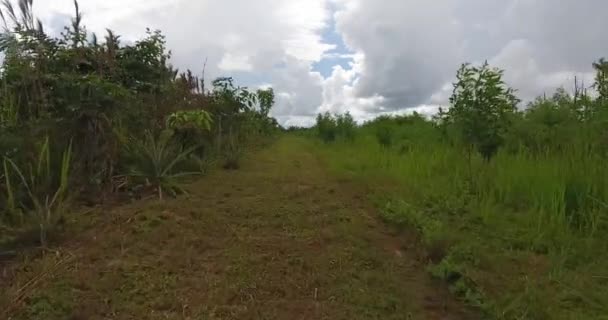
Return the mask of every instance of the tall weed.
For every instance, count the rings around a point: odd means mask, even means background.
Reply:
[[[51,160],[51,154],[48,136],[42,145],[34,162],[21,167],[9,158],[5,158],[3,164],[6,186],[8,208],[13,212],[19,211],[15,196],[16,190],[20,189],[24,191],[26,196],[19,206],[23,210],[34,213],[35,219],[39,228],[40,242],[43,247],[47,245],[48,232],[61,217],[62,212],[66,209],[70,174],[70,167],[72,156],[72,147],[71,143],[63,153],[59,167],[55,166]],[[11,176],[16,176],[19,183],[14,185],[11,180]],[[59,172],[58,177],[55,172]]]

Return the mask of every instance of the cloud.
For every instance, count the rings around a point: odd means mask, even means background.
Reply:
[[[362,71],[362,62],[363,56],[359,55],[355,55],[350,65],[350,69],[346,69],[339,65],[335,66],[330,77],[323,81],[322,104],[319,111],[324,112],[341,113],[350,112],[356,119],[366,119],[368,115],[380,112],[384,109],[385,98],[378,94],[367,96],[358,96],[355,90],[360,80],[359,76]]]
[[[288,57],[284,68],[273,69],[271,76],[274,89],[278,94],[276,101],[278,102],[272,111],[272,116],[314,117],[319,107],[322,103],[322,94],[323,78],[319,73],[310,71],[311,67],[310,63],[305,61],[299,60],[293,57]]]
[[[245,55],[241,56],[236,56],[232,54],[227,52],[223,56],[221,60],[218,65],[219,69],[227,71],[252,71],[253,67],[249,61],[249,57]]]
[[[536,51],[538,47],[528,40],[520,39],[510,41],[497,55],[490,60],[491,64],[497,66],[506,70],[505,79],[511,86],[518,90],[517,95],[525,101],[529,101],[544,93],[550,94],[554,90],[559,87],[563,87],[573,90],[575,78],[587,84],[592,84],[594,75],[591,71],[580,71],[590,69],[582,66],[577,69],[573,60],[573,65],[569,65],[565,64],[554,68],[543,68],[544,60],[538,60],[541,55]]]
[[[574,76],[585,79],[588,84],[592,81],[591,62],[608,53],[608,37],[605,33],[608,22],[604,16],[608,3],[600,0],[579,1],[565,0],[558,4],[549,0],[474,0],[466,1],[441,0],[423,3],[411,0],[391,1],[353,0],[335,0],[342,5],[336,19],[338,28],[350,48],[365,56],[359,82],[355,87],[355,94],[360,97],[370,97],[377,94],[385,98],[384,105],[389,111],[429,104],[447,104],[455,71],[462,62],[480,63],[486,60],[499,67],[506,69],[505,77],[508,83],[518,89],[522,98],[529,99],[560,86],[573,87]]]
[[[385,107],[393,110],[422,104],[451,77],[453,69],[463,59],[462,24],[451,15],[456,2],[449,0],[439,0],[422,4],[416,1],[360,1],[348,2],[342,11],[336,14],[337,28],[343,35],[347,46],[364,57],[361,63],[361,78],[355,87],[356,95],[370,97],[376,95],[384,97]]]
[[[309,124],[318,111],[351,112],[357,119],[367,119],[375,115],[421,110],[427,113],[448,102],[455,73],[462,62],[482,63],[486,59],[493,65],[506,69],[505,78],[525,101],[560,86],[572,88],[575,75],[590,85],[593,79],[591,62],[608,53],[608,21],[605,17],[608,5],[604,0],[564,0],[557,3],[552,0],[439,0],[422,2],[414,0],[259,0],[255,1],[243,0],[130,0],[127,5],[124,0],[80,0],[88,30],[103,33],[106,26],[116,30],[126,40],[135,40],[143,34],[146,27],[163,30],[173,54],[172,62],[178,67],[200,70],[207,58],[206,79],[218,76],[235,76],[238,83],[250,86],[272,85],[277,93],[277,105],[272,114],[285,124]],[[47,25],[56,33],[73,11],[72,0],[36,1],[34,6]]]

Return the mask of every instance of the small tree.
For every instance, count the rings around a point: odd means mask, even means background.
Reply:
[[[595,87],[598,92],[600,101],[604,102],[608,100],[608,62],[603,58],[596,62],[592,64],[596,72]]]
[[[269,88],[267,89],[261,89],[257,90],[256,94],[258,105],[258,107],[253,117],[256,121],[256,126],[258,131],[263,134],[269,134],[273,132],[279,126],[275,119],[270,117],[270,112],[275,103],[275,94],[273,88]]]
[[[454,85],[453,93],[450,99],[451,108],[440,115],[443,124],[454,127],[455,131],[459,133],[465,143],[479,152],[486,160],[490,160],[496,153],[504,141],[504,137],[510,125],[510,120],[516,111],[516,107],[520,100],[514,95],[514,90],[506,85],[503,80],[503,70],[491,68],[486,61],[482,66],[476,67],[464,63],[457,73],[457,81]]]
[[[322,114],[318,114],[316,120],[316,126],[317,132],[320,138],[325,142],[332,142],[336,139],[337,133],[337,126],[336,119],[328,112]]]
[[[218,154],[224,154],[226,162],[224,167],[228,169],[236,169],[239,167],[238,162],[242,152],[242,143],[249,133],[245,128],[249,116],[257,103],[257,95],[249,91],[247,88],[235,86],[233,78],[227,78],[218,78],[212,82],[213,88],[211,95],[211,107],[216,119],[217,139],[217,150]],[[227,138],[227,142],[224,147],[223,138],[225,134]]]
[[[257,90],[256,94],[259,105],[259,109],[258,111],[261,116],[265,118],[268,118],[270,111],[273,106],[275,102],[275,96],[274,91],[271,87],[267,89],[261,89]]]

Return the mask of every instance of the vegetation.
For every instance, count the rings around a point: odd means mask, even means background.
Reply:
[[[326,142],[332,142],[336,140],[353,140],[354,138],[356,124],[352,116],[348,113],[341,115],[333,115],[328,112],[327,113],[318,115],[316,129],[321,139]]]
[[[49,320],[110,318],[121,319],[349,319],[357,320],[382,319],[390,320],[451,318],[456,319],[477,319],[444,288],[428,277],[413,251],[403,249],[411,243],[400,235],[389,235],[381,222],[364,213],[369,204],[363,191],[327,173],[324,163],[318,160],[318,150],[310,139],[284,134],[265,147],[247,153],[239,171],[218,170],[186,187],[190,192],[188,198],[168,198],[163,201],[139,201],[120,207],[97,210],[81,219],[80,223],[90,227],[84,236],[77,239],[77,252],[71,245],[52,248],[58,251],[7,269],[10,276],[0,291],[0,318],[20,320],[39,319]],[[38,279],[39,274],[49,275],[35,284],[24,287],[31,278]]]
[[[70,173],[71,151],[71,143],[64,153],[60,164],[56,166],[51,163],[49,141],[47,137],[41,146],[35,163],[28,164],[27,169],[22,168],[9,158],[4,159],[4,170],[6,193],[7,211],[12,214],[9,218],[14,223],[25,223],[23,210],[34,214],[34,221],[39,226],[40,240],[43,247],[46,243],[48,230],[54,226],[64,207],[68,189],[68,182]],[[21,206],[16,205],[18,191],[22,191],[25,195]],[[18,176],[18,183],[12,184],[10,176]],[[61,168],[57,173],[51,170],[55,167]]]
[[[4,0],[0,9],[0,52],[3,56],[0,79],[0,260],[21,246],[50,246],[53,235],[85,207],[98,214],[80,218],[93,235],[79,238],[78,267],[45,280],[45,290],[34,290],[43,278],[72,262],[73,255],[59,251],[27,261],[29,268],[11,267],[0,272],[0,281],[10,273],[9,294],[0,296],[1,318],[19,308],[14,318],[87,319],[91,312],[111,318],[243,318],[263,315],[261,305],[275,317],[379,319],[432,318],[446,315],[467,319],[479,311],[485,319],[600,319],[608,313],[608,167],[608,61],[601,59],[593,64],[597,74],[593,88],[584,88],[576,81],[573,93],[559,87],[553,95],[538,97],[523,109],[515,91],[503,81],[503,71],[485,63],[479,66],[464,64],[457,72],[449,107],[430,119],[420,115],[382,116],[359,126],[350,114],[319,113],[314,129],[289,128],[277,142],[243,163],[244,150],[280,131],[270,112],[276,100],[273,88],[250,90],[225,77],[212,80],[210,87],[190,70],[181,72],[173,67],[162,32],[149,29],[141,40],[125,44],[111,29],[102,37],[87,31],[77,1],[71,23],[59,37],[49,35],[32,11],[32,0],[20,0],[16,6]],[[398,231],[393,235],[369,215],[362,185],[368,190],[383,219]],[[124,199],[156,199],[133,203],[124,210],[110,208],[108,216],[94,208],[101,203],[125,203]],[[426,277],[427,273],[444,281],[455,295],[476,309],[472,313]],[[227,170],[194,182],[187,178],[203,176],[217,162]],[[185,182],[193,182],[196,191],[183,186]],[[171,199],[191,191],[187,199]]]
[[[510,123],[508,122],[515,112],[518,101],[514,94],[514,90],[506,86],[502,79],[502,71],[490,68],[487,62],[479,68],[465,64],[456,74],[457,81],[454,87],[453,95],[450,99],[451,107],[447,113],[440,112],[440,120],[444,126],[453,128],[456,138],[461,138],[463,143],[475,148],[486,160],[490,160],[496,153],[503,142]]]
[[[277,123],[268,116],[275,99],[272,89],[251,92],[235,85],[231,78],[216,79],[208,91],[204,82],[190,71],[181,73],[169,64],[170,55],[165,46],[165,39],[160,31],[148,30],[144,38],[131,44],[122,43],[119,36],[109,29],[103,38],[86,31],[77,1],[73,19],[58,39],[46,33],[41,22],[34,17],[32,0],[21,0],[16,7],[6,0],[0,11],[3,28],[0,38],[0,51],[4,56],[0,73],[0,152],[4,160],[0,200],[1,244],[32,228],[40,228],[40,241],[45,244],[46,232],[69,211],[64,200],[69,198],[78,203],[94,204],[119,192],[148,192],[162,198],[165,193],[173,195],[183,190],[179,186],[180,177],[197,173],[214,158],[224,159],[232,167],[237,167],[242,149],[252,138],[269,135],[277,129]]]
[[[430,120],[418,115],[379,118],[356,127],[356,140],[318,145],[334,170],[369,185],[375,192],[374,198],[386,220],[396,225],[416,228],[428,252],[429,270],[431,274],[448,282],[455,293],[487,313],[488,317],[500,319],[596,319],[608,313],[608,294],[605,283],[608,260],[602,253],[608,249],[608,170],[605,165],[607,158],[608,108],[606,92],[606,62],[601,60],[594,65],[597,71],[595,87],[598,95],[591,95],[577,83],[573,95],[561,88],[551,97],[540,97],[518,112],[515,92],[502,81],[502,71],[484,64],[478,67],[465,64],[458,72],[450,108]],[[324,133],[328,115],[318,117],[317,134],[322,141],[329,141]]]

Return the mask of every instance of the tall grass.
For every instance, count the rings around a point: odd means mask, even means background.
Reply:
[[[70,174],[70,167],[72,156],[72,147],[71,143],[63,153],[60,164],[55,165],[52,160],[49,141],[47,137],[40,147],[38,154],[34,161],[24,166],[20,166],[9,158],[5,158],[3,164],[6,187],[7,206],[13,214],[22,210],[33,213],[39,229],[39,238],[42,246],[46,246],[48,231],[61,216],[62,212],[65,208]],[[26,194],[25,202],[17,204],[15,194],[21,190]],[[15,176],[18,183],[12,183],[11,176]]]
[[[585,148],[573,146],[560,152],[533,152],[525,149],[511,150],[503,149],[489,162],[476,154],[469,155],[461,146],[441,138],[431,123],[389,124],[379,121],[358,128],[356,141],[342,141],[331,144],[319,143],[318,147],[324,155],[333,170],[370,185],[378,192],[374,195],[385,217],[392,222],[405,223],[420,230],[423,239],[430,248],[441,247],[443,259],[433,270],[451,268],[474,279],[479,289],[459,289],[469,297],[479,297],[475,290],[489,291],[498,283],[504,288],[500,296],[517,299],[516,303],[509,299],[493,304],[486,302],[485,307],[497,314],[512,314],[511,308],[529,308],[526,301],[539,310],[550,308],[560,309],[561,300],[551,290],[567,296],[577,290],[603,303],[608,303],[608,290],[597,283],[590,286],[592,275],[599,276],[608,268],[608,258],[602,254],[608,250],[608,171],[604,157]],[[525,265],[536,260],[538,255],[548,260],[546,274],[536,280]],[[531,285],[531,281],[544,283],[535,294],[545,295],[540,301],[530,302],[520,296],[534,292],[521,289]],[[505,274],[517,270],[512,276],[496,274],[485,275],[478,265],[470,265],[470,261],[487,261],[485,268],[496,271],[506,267]],[[584,302],[577,302],[565,316],[578,315],[582,309],[593,307]],[[463,251],[476,257],[457,261]],[[387,132],[391,135],[391,144],[385,144]],[[378,126],[383,126],[382,135],[378,135]],[[489,276],[506,278],[489,280]],[[561,288],[554,288],[559,281]]]
[[[9,127],[13,126],[18,123],[19,111],[19,106],[16,102],[15,95],[11,92],[5,86],[0,96],[0,128]]]
[[[363,176],[382,176],[389,177],[408,189],[409,193],[420,202],[426,197],[444,197],[471,193],[472,206],[490,205],[497,208],[497,212],[477,212],[487,219],[508,212],[525,212],[526,219],[531,226],[536,225],[541,238],[553,241],[559,240],[564,232],[592,236],[606,226],[606,204],[608,200],[608,169],[601,158],[574,154],[536,156],[525,152],[513,154],[502,152],[489,165],[476,156],[470,162],[461,151],[447,145],[430,148],[426,146],[413,146],[406,152],[400,152],[395,148],[388,150],[368,137],[364,137],[353,144],[333,145],[332,161],[335,166]]]

